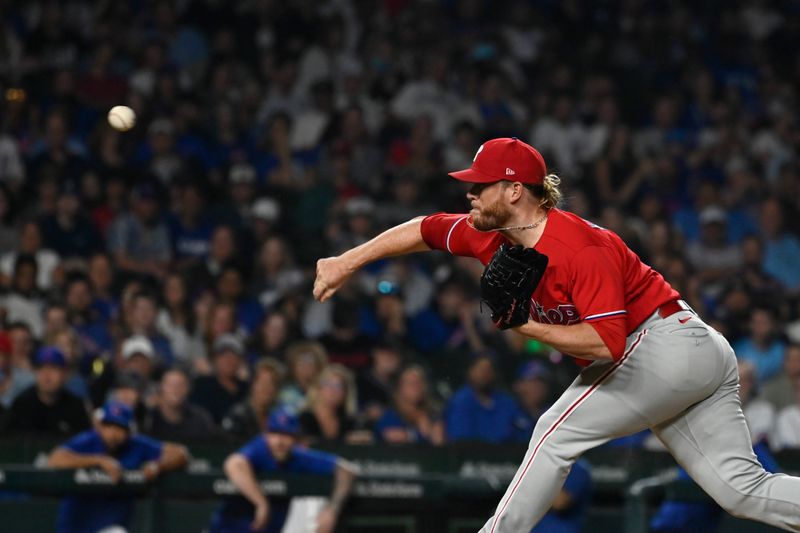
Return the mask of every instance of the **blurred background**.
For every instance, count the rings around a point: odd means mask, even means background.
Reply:
[[[391,502],[365,492],[351,501],[340,531],[476,531],[489,516],[520,459],[536,420],[578,372],[574,362],[539,343],[496,331],[478,305],[479,262],[432,253],[372,264],[324,305],[310,298],[316,260],[360,244],[393,224],[436,211],[466,211],[465,188],[445,173],[469,166],[479,144],[495,136],[516,136],[534,145],[563,180],[567,209],[620,234],[632,249],[665,276],[702,317],[728,337],[741,361],[742,395],[754,442],[771,449],[783,471],[798,471],[800,440],[800,130],[798,126],[800,4],[791,0],[715,1],[261,0],[1,0],[0,5],[0,412],[0,463],[35,466],[54,445],[91,426],[90,412],[112,397],[134,407],[139,433],[189,445],[196,475],[218,473],[223,457],[260,432],[268,412],[280,405],[297,411],[308,445],[332,450],[361,464],[363,473],[418,483],[429,492]],[[611,443],[587,458],[569,517],[578,532],[588,516],[593,530],[690,531],[657,523],[661,499],[691,500],[678,515],[709,504],[686,483],[652,480],[675,465],[646,433]],[[164,494],[143,498],[135,530],[180,531],[207,522],[215,497],[189,502]],[[22,492],[0,480],[0,507],[19,531],[49,531],[57,499],[34,487]],[[137,126],[124,134],[110,128],[105,115],[113,105],[128,105],[137,112]],[[47,409],[22,400],[37,392],[68,398],[77,409]],[[712,531],[720,518],[711,511],[691,524]],[[431,509],[444,509],[435,527],[422,522]],[[747,526],[724,519],[721,529],[743,531]],[[425,476],[438,476],[435,491],[423,483]]]

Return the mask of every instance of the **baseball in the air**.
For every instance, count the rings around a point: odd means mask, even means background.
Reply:
[[[122,132],[130,130],[135,124],[136,118],[135,112],[130,107],[124,106],[115,106],[108,112],[108,123],[115,129]]]

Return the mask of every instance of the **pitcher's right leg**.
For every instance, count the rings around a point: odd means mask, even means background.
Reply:
[[[695,481],[728,512],[734,516],[763,522],[790,531],[800,531],[800,478],[766,472],[758,461],[752,449],[750,436],[738,395],[738,376],[734,354],[720,335],[717,340],[727,360],[728,370],[725,382],[712,396],[695,405],[679,416],[652,429]]]

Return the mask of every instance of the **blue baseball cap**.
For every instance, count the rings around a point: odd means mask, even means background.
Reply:
[[[536,379],[549,380],[551,376],[551,372],[541,361],[533,360],[522,365],[519,369],[517,376],[518,380]]]
[[[100,412],[100,422],[104,424],[110,424],[119,426],[131,431],[131,429],[134,415],[132,409],[127,405],[119,401],[114,400],[110,400],[103,405]]]
[[[273,411],[269,417],[266,428],[267,432],[280,433],[296,436],[300,434],[300,427],[298,418],[291,412],[284,408],[278,408]]]
[[[34,358],[34,366],[39,367],[47,365],[54,366],[61,368],[66,368],[67,365],[66,358],[62,351],[53,346],[47,346],[40,349],[36,354]]]

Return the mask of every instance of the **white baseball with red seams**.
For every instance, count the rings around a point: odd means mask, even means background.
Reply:
[[[119,105],[121,106],[115,106],[110,109],[107,117],[109,124],[115,129],[122,132],[130,130],[136,124],[136,113],[129,107]]]

